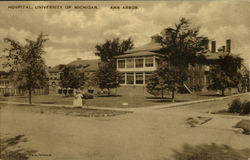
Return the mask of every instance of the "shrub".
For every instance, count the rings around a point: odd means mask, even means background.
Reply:
[[[231,113],[236,113],[245,114],[249,114],[250,112],[250,101],[246,101],[242,103],[239,99],[235,99],[229,106],[228,112],[229,111]]]
[[[73,94],[73,90],[71,88],[69,91],[68,89],[68,94],[72,95]]]
[[[59,89],[58,92],[58,94],[62,94],[62,89]]]
[[[63,92],[66,96],[67,93],[67,89],[64,89]]]
[[[9,93],[4,93],[5,98],[6,97],[10,96]]]
[[[230,105],[229,106],[229,112],[232,113],[241,113],[242,107],[241,109],[242,106],[241,101],[238,99],[234,99]]]
[[[82,99],[93,99],[95,97],[91,94],[85,93],[86,94],[82,94]]]
[[[250,112],[250,101],[247,102],[246,100],[243,104],[242,102],[242,109],[241,114],[249,114]]]

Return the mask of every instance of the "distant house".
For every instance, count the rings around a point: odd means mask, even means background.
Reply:
[[[13,84],[13,83],[10,78],[10,73],[6,71],[0,71],[0,95],[9,96],[16,96],[28,94],[27,91],[20,89],[16,88]],[[35,95],[39,95],[48,94],[48,89],[46,85],[44,88],[38,89],[34,89],[32,94]]]
[[[49,94],[58,94],[58,91],[63,88],[60,87],[60,83],[62,76],[63,73],[62,72],[64,66],[82,66],[78,69],[80,69],[80,71],[84,73],[84,77],[89,77],[93,76],[93,75],[98,69],[98,65],[100,61],[101,60],[83,60],[80,58],[78,58],[74,61],[73,61],[66,65],[62,64],[57,65],[52,68],[49,69]]]

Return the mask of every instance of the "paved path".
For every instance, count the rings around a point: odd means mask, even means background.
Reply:
[[[92,109],[98,109],[109,110],[126,111],[139,112],[143,111],[147,111],[156,109],[160,109],[176,107],[193,104],[201,103],[205,102],[218,101],[234,97],[238,97],[246,95],[249,95],[250,98],[250,93],[243,93],[241,94],[237,94],[229,96],[213,98],[209,99],[197,100],[185,102],[179,102],[167,104],[151,106],[149,107],[131,108],[117,108],[93,106],[83,106]],[[56,107],[68,107],[72,108],[74,107],[73,105],[57,104],[47,104],[33,103],[33,105],[47,106]],[[0,101],[0,103],[7,104],[27,104],[29,103],[20,102],[2,101]]]

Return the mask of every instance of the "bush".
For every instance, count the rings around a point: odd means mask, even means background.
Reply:
[[[73,94],[73,90],[71,88],[69,91],[68,89],[68,94],[72,95]]]
[[[9,93],[4,93],[5,98],[6,97],[10,96]]]
[[[243,103],[242,104],[242,109],[241,114],[249,114],[250,112],[250,101],[247,102],[247,101]]]
[[[238,99],[234,99],[230,105],[229,106],[229,112],[232,113],[241,113],[242,107],[241,109],[242,106],[241,101]]]
[[[59,89],[58,92],[58,94],[62,94],[62,89]]]
[[[242,103],[239,99],[235,99],[229,106],[228,112],[229,111],[231,113],[236,113],[245,114],[249,114],[250,112],[250,101],[246,101]]]
[[[93,99],[95,97],[91,94],[85,93],[86,94],[82,94],[82,99]]]
[[[66,96],[67,93],[67,89],[64,89],[63,92]]]

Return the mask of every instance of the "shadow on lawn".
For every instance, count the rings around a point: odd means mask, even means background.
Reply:
[[[217,145],[214,143],[210,144],[202,144],[200,145],[192,146],[188,144],[183,145],[183,147],[182,151],[173,150],[174,152],[173,157],[171,160],[247,160],[249,157],[250,150],[249,148],[242,150],[238,150],[226,145]],[[162,160],[170,160],[166,158]]]
[[[32,150],[24,148],[21,148],[21,147],[17,145],[22,142],[27,142],[27,138],[24,138],[24,135],[19,135],[13,138],[1,138],[1,151],[0,158],[4,160],[28,160],[29,158],[30,157],[37,152],[36,150]]]
[[[163,98],[163,99],[160,97],[147,97],[145,98],[152,102],[162,103],[163,102],[172,102],[172,99],[170,98]],[[175,99],[175,102],[186,102],[189,100],[179,99]]]
[[[95,97],[122,97],[122,95],[98,95]]]

